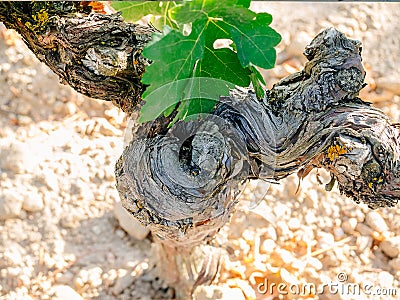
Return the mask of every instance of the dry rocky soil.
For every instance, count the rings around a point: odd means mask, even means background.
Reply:
[[[124,131],[128,123],[124,115],[110,104],[87,98],[60,84],[56,76],[33,56],[16,33],[7,30],[0,25],[0,299],[17,300],[46,299],[67,300],[90,299],[170,299],[173,292],[155,276],[152,266],[152,242],[145,229],[139,231],[121,208],[115,185],[113,166],[126,144]],[[301,182],[297,193],[299,181],[295,174],[270,187],[265,182],[250,182],[242,192],[240,205],[230,221],[215,238],[223,249],[223,265],[214,285],[196,289],[195,299],[271,299],[278,297],[289,299],[400,299],[400,207],[370,210],[363,205],[357,205],[339,193],[336,187],[328,193],[318,181],[329,182],[329,175],[314,171]],[[362,41],[364,62],[368,85],[362,92],[361,96],[383,110],[395,122],[400,122],[400,3],[319,3],[257,2],[252,4],[254,10],[270,12],[274,18],[273,26],[284,38],[278,49],[277,67],[264,73],[269,86],[281,78],[300,69],[305,61],[302,51],[315,35],[326,27],[334,26],[350,37]],[[262,295],[255,286],[267,280],[269,285],[281,283],[297,285],[312,284],[343,284],[344,291],[335,292],[335,286],[321,294],[296,295],[296,290],[279,296],[276,288]],[[378,293],[398,294],[384,296]]]

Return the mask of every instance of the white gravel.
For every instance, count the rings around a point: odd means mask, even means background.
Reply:
[[[171,299],[172,291],[155,278],[151,262],[151,240],[146,231],[129,222],[120,210],[112,166],[123,150],[123,137],[126,124],[123,114],[110,104],[88,99],[59,84],[57,78],[31,54],[18,36],[0,26],[0,173],[0,299],[102,299]],[[197,299],[214,299],[219,295],[224,299],[263,299],[256,286],[267,279],[271,283],[309,283],[322,284],[346,276],[347,282],[362,285],[370,282],[374,287],[396,288],[399,295],[400,258],[399,253],[400,227],[400,208],[382,209],[372,212],[363,205],[357,205],[339,194],[335,187],[329,194],[318,182],[317,177],[326,184],[330,179],[328,174],[313,171],[301,183],[297,193],[299,181],[295,174],[268,189],[268,184],[252,181],[242,195],[240,204],[230,223],[218,233],[215,243],[224,249],[222,269],[214,286],[198,288]],[[304,63],[301,53],[311,38],[327,26],[335,26],[351,37],[362,41],[368,86],[361,96],[372,101],[396,122],[400,121],[399,73],[400,23],[400,3],[299,3],[279,2],[264,4],[253,2],[253,7],[273,13],[273,26],[283,35],[283,41],[279,47],[278,65],[275,69],[264,72],[269,86]],[[351,299],[347,296],[326,292],[315,299]],[[361,290],[360,299],[378,299]],[[256,209],[250,207],[264,198]],[[384,299],[398,299],[390,295]]]

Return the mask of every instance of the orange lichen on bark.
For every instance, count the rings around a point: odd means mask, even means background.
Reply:
[[[331,161],[335,161],[333,160],[339,157],[339,156],[344,154],[351,150],[352,149],[348,149],[344,146],[343,146],[336,144],[337,145],[332,145],[328,147],[328,151],[327,155],[330,160]]]

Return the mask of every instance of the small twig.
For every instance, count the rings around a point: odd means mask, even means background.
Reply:
[[[339,241],[334,243],[335,244],[331,246],[326,248],[316,250],[301,257],[301,259],[303,259],[307,257],[313,257],[318,256],[318,255],[329,251],[335,248],[336,247],[346,243],[350,241],[350,240],[354,237],[350,236]]]

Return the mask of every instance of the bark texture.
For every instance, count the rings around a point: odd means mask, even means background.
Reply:
[[[169,278],[174,286],[185,293],[181,296],[187,298],[199,282],[206,283],[213,278],[217,268],[207,270],[210,261],[215,261],[215,253],[211,252],[200,264],[193,264],[197,269],[197,280],[192,280],[180,267],[204,241],[209,241],[234,211],[238,186],[246,180],[260,178],[277,181],[296,171],[303,178],[313,168],[323,167],[331,173],[331,183],[325,187],[329,191],[336,181],[340,190],[358,203],[363,202],[373,209],[397,204],[400,196],[399,132],[382,112],[358,98],[358,93],[362,88],[365,74],[361,61],[361,42],[350,40],[333,28],[329,28],[318,35],[306,49],[305,54],[309,61],[303,70],[288,77],[275,84],[262,101],[258,100],[252,90],[234,89],[229,97],[221,97],[220,102],[213,114],[188,123],[179,122],[165,134],[149,135],[149,125],[141,126],[137,132],[136,137],[124,151],[116,166],[117,187],[124,205],[133,215],[152,230],[164,244],[162,253],[173,253],[169,261],[179,272],[177,278]]]
[[[332,174],[332,182],[337,181],[339,189],[358,203],[363,202],[373,209],[396,204],[400,196],[399,183],[399,132],[382,112],[357,97],[362,87],[365,74],[361,61],[361,43],[348,39],[335,29],[329,28],[318,35],[306,49],[305,54],[309,61],[301,72],[293,74],[279,82],[267,93],[264,101],[259,101],[251,90],[233,90],[230,97],[223,97],[214,114],[186,123],[180,122],[165,134],[154,137],[141,136],[134,139],[124,151],[116,166],[117,186],[124,204],[129,211],[162,239],[179,246],[199,244],[208,239],[227,221],[235,206],[237,187],[242,181],[252,178],[279,180],[300,169],[304,176],[312,167],[324,167]]]
[[[92,12],[92,8],[80,2],[56,1],[54,2],[0,2],[0,21],[4,23],[7,28],[14,29],[21,34],[25,42],[35,55],[59,76],[61,83],[69,85],[80,93],[93,98],[110,101],[129,114],[135,109],[140,99],[145,87],[140,81],[145,68],[148,63],[141,55],[142,48],[149,41],[154,30],[152,27],[126,23],[119,14],[101,14]]]

